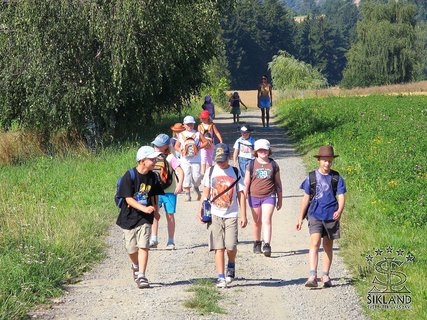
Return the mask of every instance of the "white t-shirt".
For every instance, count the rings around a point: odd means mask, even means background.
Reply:
[[[248,137],[250,138],[246,140],[241,137],[237,139],[233,147],[233,149],[237,149],[239,150],[238,155],[238,157],[241,157],[249,159],[253,159],[255,158],[253,154],[254,148],[254,142],[255,142],[253,137]]]
[[[243,191],[244,187],[242,179],[239,179],[239,182],[232,188],[222,195],[211,204],[211,213],[219,217],[228,218],[238,217],[239,209],[237,196],[239,191]],[[212,199],[230,186],[237,178],[232,166],[230,166],[224,170],[219,167],[220,166],[215,165],[211,177],[211,183],[209,180],[209,176],[210,168],[205,173],[202,186],[211,188],[210,199]]]
[[[192,137],[194,134],[194,140],[197,147],[199,147],[200,143],[200,132],[194,130],[190,132],[186,130],[178,134],[178,139],[180,143],[181,150],[183,150],[184,149],[185,139],[186,138]],[[180,160],[184,162],[191,163],[201,163],[200,148],[197,153],[194,157],[186,157],[181,155],[181,156]]]

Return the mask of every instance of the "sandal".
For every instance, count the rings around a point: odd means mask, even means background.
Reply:
[[[328,288],[332,287],[332,283],[330,278],[329,276],[326,276],[322,277],[323,288]],[[327,280],[328,281],[324,281],[325,277]]]
[[[305,284],[305,287],[314,288],[318,287],[318,285],[317,278],[315,277],[312,277],[308,278],[308,279]]]

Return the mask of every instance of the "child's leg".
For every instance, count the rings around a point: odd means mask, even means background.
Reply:
[[[203,176],[206,170],[206,163],[202,163],[201,166],[201,175]]]
[[[168,231],[168,241],[174,239],[175,225],[175,223],[174,214],[166,214],[167,223]]]
[[[262,221],[263,239],[265,243],[271,243],[272,227],[272,215],[274,210],[274,206],[275,205],[263,203],[261,207],[262,214],[261,215]]]
[[[224,257],[225,249],[216,249],[215,252],[215,262],[216,270],[218,275],[224,275],[225,273],[225,262]]]
[[[237,115],[237,123],[239,123],[239,117],[241,116]]]
[[[138,266],[139,265],[138,256],[138,251],[135,252],[131,254],[128,254],[130,259],[135,266]]]
[[[319,233],[314,233],[310,235],[310,240],[309,259],[310,271],[314,271],[317,275],[318,254],[318,250],[320,245],[321,238],[321,234]]]
[[[237,251],[237,249],[233,249],[235,250],[227,250],[228,263],[235,263],[236,259]]]
[[[138,252],[138,256],[139,272],[145,274],[146,269],[148,260],[148,249],[146,248],[139,248]]]
[[[261,237],[261,229],[262,225],[261,212],[261,207],[257,207],[259,208],[251,208],[253,220],[253,230],[254,240],[256,241],[260,241]]]
[[[331,266],[333,255],[333,240],[331,240],[327,237],[329,236],[324,236],[323,239],[323,247],[324,251],[323,258],[323,273],[328,275]]]

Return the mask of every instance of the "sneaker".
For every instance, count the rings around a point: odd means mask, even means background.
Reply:
[[[149,288],[150,286],[147,278],[145,277],[138,277],[136,280],[136,281],[138,288],[142,289],[145,288]]]
[[[157,248],[158,244],[158,241],[156,240],[150,240],[149,247],[150,248]]]
[[[132,265],[131,264],[131,268],[134,280],[136,280],[138,277],[139,267],[135,267]]]
[[[263,252],[266,257],[270,257],[271,255],[271,247],[269,243],[265,243],[263,247]]]
[[[184,201],[188,202],[191,201],[191,197],[190,193],[185,193],[185,197]]]
[[[166,249],[169,250],[175,250],[175,244],[172,242],[168,242],[166,246]]]
[[[225,278],[218,278],[217,281],[216,285],[218,289],[219,288],[225,288],[227,287],[227,283]]]
[[[322,287],[324,288],[328,288],[332,287],[332,283],[330,277],[328,276],[323,276],[322,279]]]
[[[197,196],[197,200],[198,202],[201,198],[201,193],[199,189],[198,188],[194,188],[196,189],[194,190]]]
[[[260,241],[255,241],[253,247],[253,252],[257,254],[261,254],[262,253],[261,248],[261,246],[262,242]]]
[[[315,277],[309,277],[305,284],[305,287],[313,288],[317,288],[318,286],[317,278]]]
[[[228,267],[227,270],[226,276],[225,280],[226,278],[226,283],[228,284],[230,283],[234,280],[235,276],[235,268],[232,268]]]

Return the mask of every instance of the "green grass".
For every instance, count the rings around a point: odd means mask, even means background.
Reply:
[[[160,122],[145,130],[145,134],[136,142],[112,146],[96,154],[85,151],[81,154],[57,158],[46,156],[23,161],[16,165],[0,166],[0,319],[23,319],[33,307],[42,303],[49,303],[49,298],[62,295],[62,286],[66,283],[74,282],[79,275],[91,268],[93,264],[104,257],[105,249],[105,236],[109,227],[115,223],[118,212],[113,200],[115,192],[116,181],[129,168],[135,165],[135,154],[140,145],[149,143],[160,132],[170,133],[169,126],[181,119],[171,114]],[[200,107],[187,108],[183,113],[196,115]]]
[[[224,314],[227,312],[217,304],[223,297],[219,290],[216,288],[214,283],[209,279],[196,281],[187,291],[190,292],[194,292],[194,296],[190,299],[184,302],[184,306],[188,308],[195,309],[202,315],[207,315],[213,313]]]
[[[427,97],[405,96],[371,96],[366,97],[326,98],[288,101],[280,106],[278,115],[284,125],[295,139],[309,169],[319,166],[312,155],[316,153],[320,145],[333,144],[336,153],[340,155],[334,162],[334,167],[345,178],[347,186],[347,200],[343,218],[343,230],[340,245],[347,265],[356,277],[356,287],[361,297],[362,304],[367,308],[367,294],[372,285],[374,273],[367,265],[366,255],[377,248],[393,247],[415,255],[415,263],[407,263],[399,270],[404,272],[409,280],[405,283],[412,292],[412,310],[365,310],[374,319],[427,319],[427,310],[424,305],[427,298],[427,252],[426,248],[427,220],[426,194],[427,190],[427,165],[426,161],[427,149]]]

